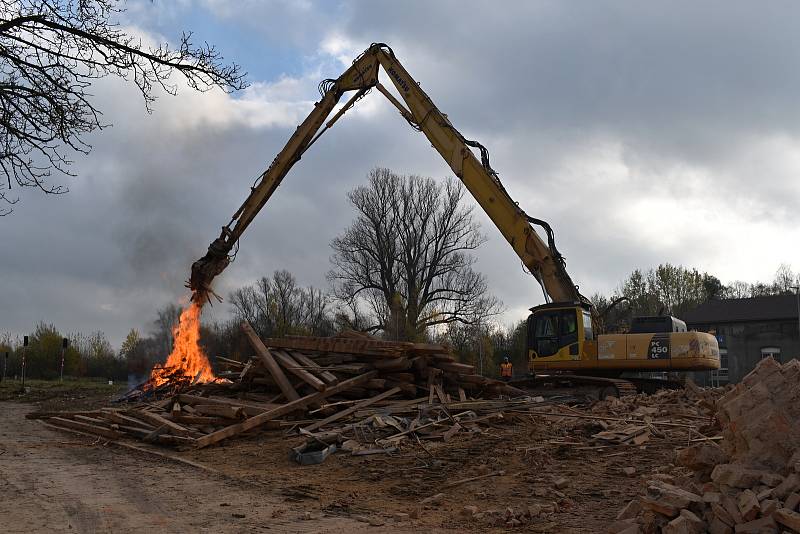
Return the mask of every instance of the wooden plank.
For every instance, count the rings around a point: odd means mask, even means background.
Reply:
[[[318,363],[307,356],[299,352],[292,352],[291,355],[296,361],[307,367],[311,368],[311,372],[316,374],[328,384],[336,384],[339,380],[334,374],[328,371],[320,369],[320,365]]]
[[[270,403],[259,404],[245,403],[231,399],[227,399],[214,397],[203,397],[195,395],[185,394],[179,394],[177,398],[184,405],[183,409],[188,412],[187,407],[199,404],[207,404],[223,405],[237,407],[241,407],[246,415],[251,416],[260,414],[277,406]]]
[[[446,442],[462,428],[460,424],[456,422],[452,427],[445,432],[443,434],[443,440]]]
[[[74,411],[70,412],[58,411],[32,412],[25,415],[26,419],[43,419],[53,417],[62,417],[67,418],[79,415],[91,416],[100,414],[100,411],[96,410],[90,411]]]
[[[326,388],[326,384],[307,370],[302,368],[302,365],[284,351],[274,351],[273,354],[274,358],[288,371],[316,390],[321,391]]]
[[[118,439],[122,437],[122,434],[112,429],[59,417],[52,417],[47,419],[48,422],[54,425],[64,427],[70,429],[78,430],[92,434],[97,435],[111,439]]]
[[[446,371],[463,374],[474,374],[475,370],[473,365],[466,364],[454,362],[436,362],[435,366]]]
[[[441,385],[435,383],[434,388],[437,396],[442,404],[447,404],[448,400],[446,395]]]
[[[109,425],[110,424],[107,420],[95,417],[91,417],[82,415],[73,415],[73,420],[101,426]]]
[[[267,422],[297,410],[302,409],[313,403],[346,390],[350,388],[364,383],[376,375],[376,370],[342,382],[323,391],[311,394],[283,405],[267,412],[251,417],[240,423],[232,425],[197,439],[196,446],[200,448],[213,444],[225,439],[260,426]]]
[[[372,361],[371,364],[375,369],[386,372],[399,372],[409,370],[412,364],[410,360],[406,358],[391,358],[393,359],[388,359]]]
[[[188,425],[203,425],[226,426],[230,424],[230,420],[220,417],[215,417],[191,415],[180,415],[178,416],[172,416],[171,420]]]
[[[389,373],[381,376],[386,379],[397,382],[410,383],[415,383],[415,375],[412,373],[407,373],[399,372],[397,373]]]
[[[155,413],[147,412],[143,410],[134,410],[127,413],[133,417],[145,421],[153,425],[157,428],[162,425],[166,425],[173,434],[187,437],[191,436],[191,431],[188,429]]]
[[[388,342],[371,339],[345,338],[305,337],[286,337],[282,338],[270,338],[263,340],[267,346],[275,348],[345,353],[358,354],[364,356],[387,357],[393,357],[401,355],[412,348],[414,344],[402,342]]]
[[[364,385],[369,389],[386,390],[386,379],[371,379]]]
[[[125,425],[137,427],[142,427],[152,431],[155,427],[147,423],[120,413],[114,410],[110,410],[106,411],[104,410],[101,415],[110,421],[119,425]]]
[[[244,418],[244,411],[242,407],[229,406],[216,404],[197,404],[193,406],[197,413],[231,419],[240,419]]]
[[[297,392],[293,387],[267,348],[246,320],[240,326],[263,363],[278,385],[281,391],[288,400],[293,401],[300,398]]]
[[[216,357],[216,358],[218,362],[227,365],[238,367],[244,367],[245,363],[235,360],[219,356]]]
[[[358,410],[387,398],[401,391],[401,388],[395,387],[384,392],[369,399],[367,399],[344,410],[338,412],[322,420],[303,428],[302,431],[307,432],[311,432],[332,422],[336,421],[353,413]]]
[[[244,367],[239,374],[238,379],[240,382],[244,380],[250,371],[253,365],[253,361],[249,359],[247,363]]]

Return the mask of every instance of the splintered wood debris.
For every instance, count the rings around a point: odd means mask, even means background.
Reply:
[[[433,344],[382,341],[350,330],[332,338],[296,337],[260,339],[249,324],[243,323],[242,327],[256,355],[245,362],[218,357],[218,364],[226,369],[217,375],[227,380],[201,384],[183,379],[165,383],[157,388],[139,388],[128,392],[117,406],[82,412],[35,413],[30,415],[62,428],[97,435],[109,440],[133,439],[180,448],[203,448],[255,430],[281,430],[288,435],[300,436],[320,448],[336,444],[339,450],[355,455],[391,454],[407,444],[427,450],[425,441],[450,442],[460,435],[485,433],[497,424],[506,424],[518,417],[532,417],[556,420],[590,420],[597,426],[591,447],[637,446],[651,439],[688,439],[705,437],[696,429],[704,423],[699,410],[689,414],[689,419],[664,418],[664,405],[645,406],[660,396],[636,396],[597,402],[600,414],[558,404],[559,397],[543,398],[475,373],[473,366],[457,362],[447,347]],[[569,440],[558,445],[573,445]]]

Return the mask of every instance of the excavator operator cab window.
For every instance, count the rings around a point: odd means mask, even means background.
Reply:
[[[533,319],[532,337],[533,341],[532,347],[539,357],[551,356],[557,353],[561,348],[578,342],[578,324],[577,315],[574,309],[568,310],[555,310],[536,313]]]
[[[574,310],[567,311],[562,311],[560,315],[560,324],[561,328],[560,337],[560,346],[562,346],[576,342],[578,339],[577,317]]]

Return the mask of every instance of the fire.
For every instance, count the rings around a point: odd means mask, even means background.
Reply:
[[[188,308],[184,309],[180,316],[178,324],[173,329],[174,344],[172,353],[168,357],[164,365],[154,367],[150,378],[153,385],[158,386],[172,379],[178,378],[187,379],[193,382],[208,382],[216,380],[212,368],[208,359],[199,345],[200,337],[200,317],[202,309],[202,303],[192,302]]]

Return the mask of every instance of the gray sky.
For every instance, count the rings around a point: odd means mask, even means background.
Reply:
[[[117,80],[104,80],[92,89],[110,127],[91,137],[94,151],[74,164],[78,178],[65,178],[71,193],[51,198],[32,190],[15,190],[21,199],[13,215],[0,219],[0,332],[28,333],[42,319],[66,332],[104,330],[116,347],[131,327],[147,331],[157,308],[184,297],[189,268],[245,197],[255,176],[266,167],[313,105],[321,78],[336,77],[370,42],[385,41],[462,133],[485,144],[506,187],[527,212],[551,223],[571,274],[585,294],[610,291],[633,269],[670,262],[709,271],[724,280],[770,280],[781,262],[800,267],[800,180],[800,36],[800,5],[794,2],[519,2],[306,2],[187,0],[176,2],[133,2],[125,23],[148,39],[174,39],[181,29],[192,29],[250,72],[251,89],[234,96],[183,90],[178,97],[163,96],[149,116],[135,90]],[[375,166],[444,179],[450,170],[419,133],[415,133],[374,91],[303,156],[242,240],[239,257],[218,282],[221,295],[282,267],[293,272],[301,283],[324,287],[331,241],[353,217],[344,195]],[[478,266],[507,308],[503,323],[525,317],[527,308],[542,302],[540,289],[490,222],[480,213],[488,243],[478,253]],[[227,303],[214,307],[217,317],[228,313]]]

